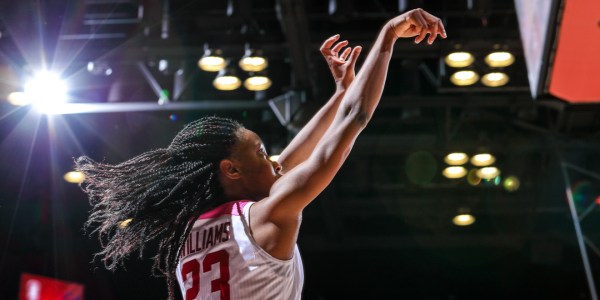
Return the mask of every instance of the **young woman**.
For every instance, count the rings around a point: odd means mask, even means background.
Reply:
[[[170,298],[174,298],[173,287],[177,277],[184,299],[300,299],[303,281],[303,269],[296,243],[304,208],[327,187],[346,159],[358,135],[368,123],[381,97],[394,44],[398,38],[415,37],[415,42],[420,44],[429,34],[428,43],[432,44],[438,35],[447,38],[441,20],[420,9],[416,9],[389,20],[379,33],[360,71],[355,78],[354,66],[361,51],[361,47],[347,48],[339,53],[348,43],[344,41],[337,43],[339,35],[327,39],[321,48],[336,82],[337,90],[333,96],[297,135],[281,154],[278,163],[270,160],[258,135],[234,121],[216,117],[204,118],[187,125],[166,148],[144,153],[123,163],[112,165],[96,162],[87,157],[79,157],[76,162],[78,169],[85,173],[86,179],[82,186],[94,207],[86,225],[95,227],[103,248],[98,254],[108,269],[115,269],[132,251],[141,250],[151,241],[159,242],[153,267],[166,275]]]

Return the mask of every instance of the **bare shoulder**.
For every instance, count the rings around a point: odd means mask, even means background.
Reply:
[[[250,226],[252,237],[260,247],[272,256],[278,259],[286,260],[292,258],[301,221],[301,217],[295,219],[291,218],[288,222],[273,222],[270,218],[270,202],[268,197],[253,204],[250,208],[249,212]]]

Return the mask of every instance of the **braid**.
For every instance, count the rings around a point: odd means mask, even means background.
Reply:
[[[146,152],[127,161],[114,165],[96,162],[85,155],[76,159],[77,169],[83,172],[86,179],[80,186],[89,197],[92,208],[91,213],[85,224],[85,228],[93,228],[90,234],[97,234],[102,248],[95,256],[100,258],[108,270],[115,270],[134,251],[138,251],[141,258],[145,245],[151,241],[158,241],[157,249],[152,270],[155,276],[157,271],[166,276],[170,299],[174,299],[175,273],[179,252],[193,224],[190,220],[196,219],[201,213],[223,202],[223,191],[217,176],[220,161],[231,154],[231,150],[237,139],[236,134],[242,125],[232,120],[215,117],[206,117],[188,124],[176,136],[168,148]],[[129,219],[133,220],[126,224],[121,222]]]

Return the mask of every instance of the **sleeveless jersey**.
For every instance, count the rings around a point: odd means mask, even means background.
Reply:
[[[280,260],[271,256],[257,245],[250,232],[249,221],[249,214],[250,208],[254,202],[244,201],[234,201],[222,205],[201,215],[194,223],[193,227],[180,252],[179,261],[176,271],[177,279],[184,299],[219,299],[223,300],[236,299],[300,299],[304,280],[303,267],[297,245],[293,257],[289,260]]]

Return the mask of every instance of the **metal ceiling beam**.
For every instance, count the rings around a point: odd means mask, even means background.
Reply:
[[[312,97],[315,91],[316,84],[309,75],[309,69],[310,63],[306,45],[310,45],[310,41],[309,34],[307,17],[304,8],[304,2],[299,0],[277,0],[276,5],[277,15],[283,31],[286,36],[292,72],[292,81],[293,89],[308,89]]]

